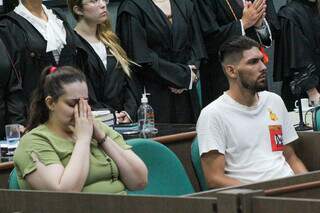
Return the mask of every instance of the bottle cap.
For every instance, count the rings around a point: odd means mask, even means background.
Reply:
[[[145,93],[142,94],[141,103],[148,103],[148,101],[147,94]]]
[[[142,94],[141,103],[148,103],[148,100],[147,95],[150,95],[150,93],[146,93],[146,90],[144,86],[144,93]]]

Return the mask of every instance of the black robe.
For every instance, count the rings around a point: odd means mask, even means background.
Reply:
[[[168,87],[181,88],[189,88],[191,74],[188,65],[194,64],[199,67],[200,62],[205,56],[202,40],[198,27],[197,21],[192,3],[188,0],[171,0],[171,5],[173,17],[172,25],[161,10],[150,0],[127,0],[122,3],[118,11],[117,32],[124,48],[131,59],[142,66],[135,71],[140,82],[140,90],[145,86],[147,93],[150,93],[149,102],[155,112],[155,118],[156,122],[165,123],[194,123],[199,115],[200,107],[196,89],[196,84],[193,84],[193,89],[186,91],[179,95],[173,94]]]
[[[134,95],[137,94],[137,90],[133,82],[123,71],[119,62],[117,65],[117,61],[108,48],[107,49],[107,70],[103,63],[95,51],[87,41],[79,35],[78,35],[81,40],[88,55],[88,63],[90,67],[89,72],[85,72],[87,78],[87,82],[89,86],[90,105],[95,109],[107,108],[112,112],[116,111],[120,112],[125,111],[129,114],[132,120],[135,121],[138,108],[138,104],[137,99],[139,98]]]
[[[289,111],[291,111],[294,107],[294,103],[297,97],[295,97],[291,91],[290,82],[303,76],[307,76],[301,84],[301,97],[307,97],[306,90],[319,86],[320,64],[320,17],[316,9],[316,4],[309,2],[306,0],[295,0],[281,8],[278,14],[281,26],[281,33],[278,40],[276,41],[276,45],[274,69],[274,81],[283,81],[282,92],[282,96]],[[309,75],[304,75],[313,70],[315,70]]]
[[[0,17],[0,37],[8,48],[9,53],[15,65],[15,68],[21,77],[22,84],[22,88],[21,92],[16,94],[13,98],[23,103],[19,105],[18,113],[12,116],[10,120],[14,123],[19,123],[25,125],[28,113],[29,105],[32,93],[38,84],[41,71],[48,66],[59,66],[70,65],[83,70],[87,69],[86,54],[81,46],[81,42],[75,34],[73,30],[68,24],[62,14],[55,10],[52,11],[63,21],[67,33],[66,42],[67,43],[62,50],[60,57],[59,64],[55,62],[52,52],[46,53],[47,42],[39,32],[34,28],[32,24],[22,17],[14,12],[10,12],[10,13]]]
[[[19,116],[20,112],[19,111],[19,105],[21,108],[21,102],[17,98],[17,94],[21,94],[21,82],[19,82],[19,74],[13,69],[12,62],[6,47],[0,38],[0,59],[1,57],[0,64],[0,140],[4,138],[5,134],[4,128],[5,124],[15,123],[16,121],[11,119]]]
[[[227,0],[193,0],[195,4],[203,36],[207,50],[209,59],[204,65],[203,63],[200,70],[201,76],[202,96],[203,104],[204,107],[224,93],[224,91],[228,89],[228,82],[223,72],[221,65],[219,61],[218,52],[221,44],[227,40],[235,36],[241,36],[242,32],[240,20],[242,16],[243,8],[238,4],[236,0],[228,0],[237,18],[234,17],[227,3]],[[279,25],[272,0],[267,0],[267,12],[266,16],[273,38],[277,37],[277,32],[279,28]],[[257,34],[253,26],[245,31],[246,36],[262,43],[263,45],[270,46],[272,41],[269,38],[267,39],[258,38]]]

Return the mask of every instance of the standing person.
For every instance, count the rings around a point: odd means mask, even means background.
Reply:
[[[80,42],[61,14],[55,10],[48,9],[42,4],[42,0],[21,0],[18,6],[11,12],[0,17],[0,37],[6,45],[15,67],[21,78],[22,93],[18,94],[14,97],[22,103],[19,111],[23,118],[22,120],[17,117],[13,119],[13,122],[17,122],[21,124],[25,124],[28,113],[28,108],[31,95],[38,82],[41,71],[44,67],[54,65],[71,65],[83,70],[87,70],[86,59],[86,55],[85,51],[81,49],[81,44]]]
[[[26,134],[22,137],[14,156],[14,161],[17,172],[19,186],[23,189],[31,189],[57,191],[92,192],[126,194],[126,189],[135,190],[143,188],[147,182],[147,168],[141,159],[130,150],[130,146],[126,144],[121,135],[102,123],[95,121],[92,116],[91,108],[88,103],[88,90],[84,74],[72,67],[65,66],[63,67],[49,67],[43,70],[39,83],[32,99],[30,117]]]
[[[131,79],[131,71],[129,67],[131,62],[128,58],[124,50],[120,46],[118,37],[112,32],[111,24],[108,13],[107,6],[110,0],[97,0],[93,1],[85,0],[69,0],[68,3],[73,15],[77,21],[75,29],[85,47],[89,57],[90,73],[86,73],[88,80],[92,86],[93,91],[89,91],[90,95],[90,100],[93,106],[97,108],[108,108],[112,111],[116,111],[116,116],[119,123],[129,123],[136,119],[136,115],[138,107],[135,88]]]
[[[1,57],[0,64],[0,141],[5,137],[5,125],[24,121],[24,117],[20,114],[21,104],[22,104],[20,100],[16,98],[16,94],[21,94],[21,88],[20,84],[21,84],[20,80],[19,75],[15,69],[12,61],[9,55],[7,48],[0,38],[0,59]]]
[[[209,187],[222,187],[268,180],[289,176],[307,171],[304,165],[296,155],[291,145],[292,142],[299,138],[289,118],[288,112],[281,98],[277,95],[273,93],[265,91],[267,84],[267,72],[265,64],[263,62],[263,55],[259,49],[260,45],[255,41],[246,37],[240,36],[226,42],[221,46],[220,55],[223,68],[229,83],[229,89],[222,95],[203,109],[199,118],[197,125],[197,134],[199,142],[199,148],[203,170]]]
[[[7,52],[6,47],[0,38],[0,56],[2,59],[0,63],[0,140],[4,139],[5,133],[5,125],[7,122],[7,115],[6,98],[8,86],[7,86],[10,79],[10,72],[11,66],[9,58]]]
[[[209,58],[208,63],[202,65],[200,70],[201,72],[201,82],[203,99],[203,105],[205,106],[220,96],[228,87],[228,83],[219,61],[218,51],[222,43],[234,36],[245,35],[259,42],[263,46],[271,46],[272,40],[276,35],[279,25],[272,0],[256,0],[252,1],[238,0],[193,0],[195,3],[203,36],[204,38]]]
[[[290,111],[293,110],[297,96],[294,96],[291,90],[290,83],[295,81],[301,85],[299,86],[301,95],[299,98],[304,96],[309,98],[309,102],[313,105],[320,105],[319,83],[320,67],[320,14],[320,1],[316,0],[292,0],[291,2],[281,8],[278,13],[281,29],[279,38],[276,42],[274,72],[274,77],[275,81],[283,81],[282,91],[282,95],[287,107]]]
[[[150,93],[149,101],[154,110],[156,122],[165,123],[194,123],[198,116],[200,107],[196,89],[196,84],[198,79],[197,74],[200,63],[205,55],[202,45],[202,41],[193,5],[189,0],[126,0],[120,6],[118,11],[117,32],[124,47],[129,57],[142,66],[137,69],[137,76],[141,85],[141,90],[145,89],[147,93]]]

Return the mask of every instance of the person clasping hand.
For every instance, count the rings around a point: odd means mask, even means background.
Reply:
[[[75,105],[74,110],[74,117],[75,121],[74,132],[74,136],[76,140],[77,144],[79,142],[90,144],[93,132],[93,119],[91,109],[87,101],[80,97],[79,102],[79,103]]]
[[[266,4],[266,0],[257,0],[253,2],[253,3],[249,1],[245,1],[244,6],[243,15],[241,19],[245,30],[253,26],[258,27],[260,27],[262,24],[266,14],[266,10],[267,6]]]
[[[32,189],[71,192],[98,192],[126,194],[127,189],[134,190],[143,188],[147,182],[147,168],[143,162],[130,148],[123,139],[121,135],[106,125],[93,119],[91,108],[88,102],[88,88],[84,74],[72,66],[47,68],[42,72],[39,86],[35,92],[30,109],[30,120],[27,126],[26,134],[21,138],[20,143],[15,152],[14,159],[17,171],[18,181],[21,189]]]

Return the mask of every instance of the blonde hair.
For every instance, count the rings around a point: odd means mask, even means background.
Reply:
[[[120,45],[120,41],[116,34],[112,31],[111,24],[111,23],[108,18],[105,23],[99,24],[98,23],[97,31],[97,35],[98,39],[102,41],[104,44],[110,48],[110,52],[114,55],[117,60],[117,65],[119,62],[124,72],[130,77],[131,70],[130,69],[130,64],[135,64],[134,62],[129,59],[126,53],[122,47]]]
[[[102,41],[110,50],[110,51],[114,56],[116,58],[117,62],[116,66],[121,65],[122,69],[126,74],[127,76],[131,77],[130,63],[131,64],[137,65],[137,64],[129,59],[126,53],[122,47],[121,47],[119,38],[118,37],[112,30],[111,21],[110,23],[109,15],[104,23],[98,24],[96,34],[98,39]],[[73,7],[76,6],[82,8],[82,0],[68,0],[68,3],[69,9],[72,13],[74,17],[78,22],[81,17],[82,16],[80,16],[74,12]]]

